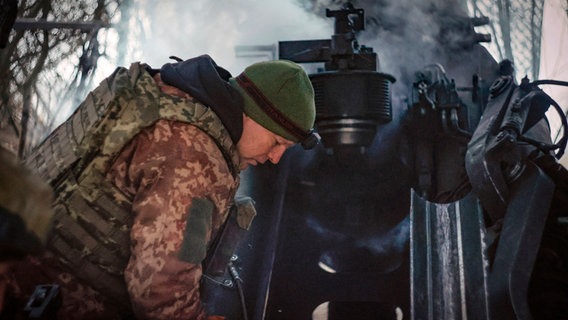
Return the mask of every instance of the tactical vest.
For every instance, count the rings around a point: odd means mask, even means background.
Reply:
[[[106,181],[105,176],[116,157],[122,149],[137,133],[161,119],[181,121],[194,125],[212,137],[221,150],[234,177],[238,180],[238,158],[236,147],[216,114],[202,104],[162,93],[142,63],[135,63],[129,69],[119,68],[92,91],[69,119],[55,130],[27,159],[26,164],[51,183],[56,195],[53,229],[47,244],[48,250],[54,253],[63,265],[79,278],[119,305],[124,312],[130,309],[128,295],[123,276],[123,272],[128,262],[130,253],[129,232],[133,218],[131,214],[131,200]]]

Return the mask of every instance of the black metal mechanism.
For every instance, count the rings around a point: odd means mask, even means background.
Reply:
[[[525,77],[518,86],[512,75],[514,70],[507,60],[499,65],[499,75],[489,89],[490,96],[481,120],[474,131],[464,125],[468,123],[462,108],[467,107],[458,96],[453,82],[448,80],[442,66],[432,65],[416,75],[410,107],[408,132],[414,147],[414,184],[411,219],[411,265],[412,319],[512,319],[555,318],[560,312],[553,307],[550,312],[530,304],[531,297],[547,291],[538,281],[550,277],[550,269],[561,284],[568,279],[568,270],[554,271],[556,267],[542,267],[542,252],[550,251],[562,261],[568,253],[565,246],[543,242],[543,236],[553,234],[562,243],[566,241],[566,233],[558,232],[558,218],[550,213],[559,201],[553,176],[567,175],[558,165],[554,173],[541,164],[543,159],[552,158],[551,152],[559,148],[556,157],[562,154],[566,145],[566,133],[558,144],[552,144],[545,115],[550,106],[559,107],[554,101],[535,85],[551,81],[536,81],[532,83]],[[568,291],[554,287],[557,295],[565,297]],[[440,148],[439,143],[446,145],[455,143],[456,148]],[[565,116],[561,114],[562,122],[566,126]],[[451,158],[448,166],[444,158]],[[531,286],[539,288],[530,291]]]
[[[335,18],[335,32],[330,40],[289,41],[279,42],[279,58],[303,63],[314,62],[325,62],[325,71],[309,75],[314,87],[316,108],[316,125],[324,145],[329,148],[354,147],[368,147],[375,136],[377,124],[390,122],[392,118],[392,109],[390,87],[396,80],[393,76],[383,73],[377,72],[377,55],[372,48],[357,44],[356,32],[364,30],[364,10],[356,8],[348,2],[341,10],[326,10],[326,17]]]
[[[309,75],[316,90],[317,117],[316,124],[324,142],[308,152],[294,147],[284,155],[278,167],[260,166],[246,172],[243,179],[244,193],[255,199],[258,215],[246,239],[237,251],[250,319],[401,319],[453,320],[458,319],[531,319],[543,305],[555,315],[565,315],[568,304],[568,237],[556,221],[561,218],[568,220],[568,172],[554,161],[552,151],[566,147],[566,135],[556,146],[546,141],[544,111],[556,103],[535,86],[543,81],[515,83],[512,78],[513,66],[506,61],[499,64],[477,43],[488,38],[474,33],[473,28],[485,19],[449,18],[441,29],[440,47],[432,54],[440,59],[409,75],[402,72],[396,85],[404,85],[408,96],[397,105],[389,94],[395,77],[377,72],[377,54],[356,42],[355,33],[363,29],[364,12],[348,4],[338,11],[326,10],[326,16],[336,19],[335,33],[330,40],[280,41],[280,58],[303,63],[324,63],[324,71]],[[453,29],[459,29],[459,41],[452,45],[443,38]]]
[[[413,184],[414,190],[427,200],[439,202],[449,202],[457,200],[468,192],[468,188],[464,184],[463,155],[467,141],[471,138],[471,129],[467,108],[481,107],[479,101],[472,99],[468,107],[459,95],[454,79],[449,79],[442,65],[434,64],[426,67],[420,71],[416,72],[409,103],[409,110],[406,120],[406,128],[411,147],[411,156],[415,180]],[[472,82],[471,92],[480,90]]]
[[[460,319],[490,319],[487,310],[484,236],[481,230],[485,229],[482,210],[478,205],[476,197],[472,194],[465,169],[464,155],[473,130],[468,109],[481,108],[483,97],[482,90],[473,76],[470,89],[471,97],[460,95],[455,80],[449,77],[442,65],[434,63],[415,73],[405,125],[409,141],[412,176],[412,199],[410,211],[411,230],[410,234],[411,264],[410,280],[411,292],[411,319],[445,320]]]
[[[472,48],[474,44],[485,42],[491,42],[491,34],[483,34],[475,32],[474,28],[480,26],[486,25],[490,22],[488,17],[462,17],[448,16],[443,18],[442,17],[441,29],[439,33],[439,42],[447,44],[449,50],[467,50]]]
[[[540,270],[533,274],[533,270],[539,256],[539,250],[544,250],[548,244],[542,242],[543,234],[552,232],[558,222],[550,214],[556,187],[552,177],[543,171],[538,164],[541,158],[550,157],[550,152],[556,149],[560,149],[557,154],[563,154],[565,143],[565,136],[557,146],[546,142],[550,140],[550,133],[546,124],[545,113],[556,102],[525,77],[518,86],[510,74],[505,74],[496,80],[491,87],[491,97],[483,118],[469,143],[466,159],[466,167],[473,190],[484,209],[487,226],[498,229],[498,238],[487,241],[488,249],[487,294],[489,319],[528,319],[544,317],[531,311],[529,303],[531,278],[538,279],[545,270]],[[562,256],[567,254],[561,250],[553,250],[555,255]],[[568,276],[566,273],[557,280],[565,282]]]
[[[501,77],[495,81],[491,88],[492,99],[484,113],[485,117],[478,127],[469,144],[468,152],[466,156],[468,173],[472,186],[483,203],[492,223],[496,222],[504,216],[509,199],[508,185],[522,174],[524,162],[530,151],[535,150],[532,145],[522,146],[518,144],[518,137],[522,136],[538,122],[542,120],[545,113],[552,104],[552,99],[541,90],[534,90],[525,77],[519,87],[515,84],[511,75]],[[550,139],[542,132],[538,132],[538,138],[544,142]],[[535,133],[528,132],[529,137]]]

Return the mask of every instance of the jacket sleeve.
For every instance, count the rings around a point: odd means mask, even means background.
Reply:
[[[221,153],[210,137],[195,127],[184,123],[160,120],[153,126],[141,132],[126,147],[115,161],[108,176],[120,190],[132,198],[134,219],[131,232],[131,256],[124,274],[133,309],[138,318],[151,319],[164,318],[205,319],[206,315],[200,300],[199,284],[202,273],[201,262],[206,251],[206,245],[224,218],[223,200],[231,196],[230,188],[220,188],[226,170]]]

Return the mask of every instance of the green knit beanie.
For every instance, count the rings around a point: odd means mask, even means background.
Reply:
[[[267,129],[289,140],[296,142],[302,141],[310,135],[314,124],[315,118],[314,90],[308,76],[300,66],[293,62],[284,60],[260,62],[250,65],[238,77],[229,79],[230,84],[240,92],[244,99],[244,110],[245,114]]]

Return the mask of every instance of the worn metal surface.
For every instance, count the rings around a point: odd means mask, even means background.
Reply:
[[[500,234],[498,245],[494,260],[491,265],[488,281],[489,285],[489,295],[490,319],[533,319],[527,302],[528,298],[529,284],[534,264],[536,259],[554,191],[555,186],[551,179],[542,172],[539,168],[532,164],[528,164],[522,176],[511,185],[511,197],[503,223],[503,228]]]
[[[462,319],[488,319],[486,295],[487,290],[484,253],[482,214],[473,195],[469,195],[457,202],[443,204],[426,201],[413,191],[411,209],[411,318],[416,320],[420,319],[437,320]]]

